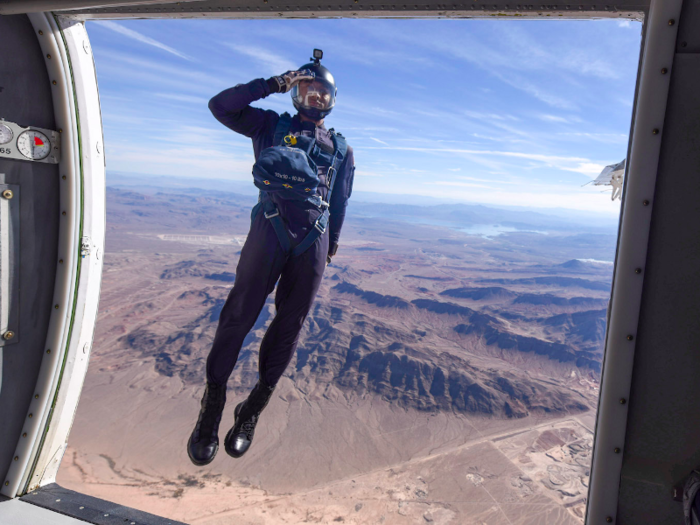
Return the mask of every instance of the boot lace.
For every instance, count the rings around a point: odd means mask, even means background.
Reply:
[[[257,421],[257,416],[253,415],[251,418],[242,423],[241,427],[241,431],[246,434],[247,439],[250,440],[255,429]]]
[[[208,385],[202,402],[203,408],[197,424],[197,437],[200,438],[202,437],[211,439],[212,436],[217,433],[219,424],[221,419],[225,400],[223,396],[225,392],[221,387],[214,385]]]

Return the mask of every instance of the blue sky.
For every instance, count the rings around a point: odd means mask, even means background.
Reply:
[[[236,84],[280,74],[308,62],[314,47],[324,49],[323,63],[334,75],[339,88],[336,105],[325,124],[343,133],[356,152],[355,190],[399,194],[418,194],[486,204],[584,210],[614,216],[620,209],[599,187],[585,186],[604,166],[622,160],[626,153],[641,35],[641,23],[615,20],[554,21],[472,20],[380,20],[330,19],[326,20],[148,20],[88,22],[87,27],[96,58],[109,171],[180,177],[250,181],[253,156],[250,140],[223,127],[211,115],[206,104],[213,95]],[[275,94],[252,105],[260,108],[294,112],[289,94]]]

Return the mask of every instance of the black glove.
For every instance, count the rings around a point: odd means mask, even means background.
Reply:
[[[327,264],[330,264],[331,262],[332,257],[336,255],[338,248],[338,243],[333,242],[329,247],[329,249],[327,257]]]
[[[315,77],[315,73],[307,69],[294,71],[288,71],[279,76],[274,76],[267,80],[268,85],[271,93],[288,93],[300,80],[313,80]]]

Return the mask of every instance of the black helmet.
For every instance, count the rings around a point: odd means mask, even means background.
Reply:
[[[337,88],[333,76],[328,69],[321,65],[322,51],[315,49],[313,61],[304,65],[299,68],[300,70],[307,69],[313,72],[316,77],[312,80],[303,80],[299,82],[292,88],[291,93],[294,107],[302,114],[312,119],[317,120],[321,119],[328,115],[334,107],[337,92]]]

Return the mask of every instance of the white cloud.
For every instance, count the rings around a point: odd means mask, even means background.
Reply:
[[[599,213],[613,217],[619,215],[620,205],[619,201],[612,202],[607,194],[591,187],[568,187],[559,185],[541,186],[534,191],[531,187],[514,188],[507,191],[491,187],[480,187],[463,185],[463,189],[459,186],[449,184],[432,185],[421,185],[419,192],[407,189],[406,193],[442,198],[460,200],[488,205],[511,206],[526,206],[538,208],[564,208]]]
[[[578,165],[573,167],[569,167],[559,166],[559,169],[575,172],[581,173],[595,179],[606,166],[602,164],[590,163],[579,163]]]
[[[578,108],[577,104],[570,100],[565,99],[554,94],[550,93],[538,86],[526,80],[523,76],[512,73],[504,74],[491,69],[491,73],[505,83],[516,89],[523,91],[548,105],[561,109],[574,110]]]
[[[541,114],[543,115],[538,115],[538,118],[545,121],[552,122],[563,123],[567,123],[569,122],[566,118],[559,116],[552,115],[546,114]]]
[[[475,150],[456,148],[406,147],[396,146],[380,147],[369,146],[362,149],[370,149],[424,152],[434,154],[460,154],[473,161],[493,169],[503,167],[489,158],[500,157],[534,161],[528,166],[519,166],[522,169],[545,167],[580,173],[595,178],[607,164],[593,162],[586,158],[505,151],[483,150]]]
[[[463,182],[455,181],[433,181],[429,182],[422,183],[424,184],[448,186],[468,187],[479,188],[491,188],[487,185],[479,184]]]
[[[501,142],[503,141],[503,137],[490,136],[477,133],[473,133],[472,135],[473,137],[481,139],[494,141]]]
[[[171,92],[190,93],[212,96],[217,90],[227,87],[223,78],[206,73],[190,65],[186,67],[176,67],[140,57],[136,57],[112,51],[100,51],[96,64],[98,79],[102,85],[104,77],[111,83],[121,83],[127,82],[136,84],[149,91],[166,90]]]
[[[371,139],[381,144],[386,145],[388,146],[389,144],[383,141],[373,137],[368,137]]]
[[[603,57],[593,51],[564,43],[552,49],[521,27],[514,24],[501,23],[493,26],[493,39],[478,38],[465,31],[458,33],[452,33],[446,28],[440,38],[422,39],[419,42],[425,52],[433,52],[470,63],[478,67],[514,88],[522,91],[550,106],[562,109],[577,109],[577,104],[548,90],[550,86],[541,82],[536,84],[527,80],[535,73],[542,77],[543,72],[559,74],[570,73],[570,77],[595,77],[605,79],[617,79],[621,77],[621,73],[614,62],[610,61],[607,55]],[[410,32],[370,25],[365,29],[375,37],[394,42],[407,42],[412,49],[416,47],[415,35]]]
[[[393,132],[397,133],[400,131],[398,128],[392,127],[368,126],[370,127],[364,126],[344,126],[343,129],[348,130],[358,131],[356,130],[365,131]]]
[[[258,46],[253,46],[241,45],[230,43],[225,44],[236,52],[252,58],[266,68],[270,75],[280,75],[288,71],[297,69],[298,65],[296,65],[290,60],[281,56],[279,52],[268,51]]]
[[[235,180],[249,180],[254,159],[251,151],[235,155],[215,149],[198,146],[166,146],[161,144],[159,148],[129,144],[118,144],[107,142],[106,160],[108,170],[128,172],[134,171],[134,166],[138,166],[139,172],[155,175],[187,176],[193,178],[225,178]]]
[[[155,97],[163,98],[180,102],[184,102],[196,104],[207,105],[209,101],[208,99],[200,97],[185,95],[178,94],[160,93],[154,93]]]
[[[598,133],[576,132],[564,132],[556,134],[559,136],[568,136],[580,138],[585,138],[604,143],[611,143],[626,144],[628,141],[628,135],[620,133]]]
[[[163,43],[151,38],[131,29],[125,27],[113,21],[95,21],[93,23],[119,33],[132,39],[146,44],[163,50],[186,60],[192,60],[190,57]]]
[[[564,161],[569,162],[583,162],[588,161],[588,159],[577,157],[554,156],[530,153],[484,150],[473,150],[453,148],[444,148],[440,149],[425,147],[403,147],[391,146],[384,148],[371,146],[364,149],[384,149],[397,150],[414,151],[438,153],[460,153],[495,156],[513,157],[548,162]]]
[[[506,114],[498,114],[481,112],[470,110],[463,110],[463,114],[471,118],[479,120],[496,120],[505,121],[503,120],[519,121],[520,119],[514,115]]]
[[[619,97],[617,100],[617,103],[622,106],[625,107],[632,108],[633,106],[633,97],[631,96],[628,98]]]
[[[355,171],[355,176],[366,177],[382,177],[386,176],[382,173],[359,169]]]
[[[489,178],[488,179],[480,178],[465,176],[459,176],[458,179],[463,180],[467,180],[479,182],[487,182],[493,184],[521,185],[530,185],[533,183],[521,177],[518,182],[514,181],[508,181]],[[508,175],[507,173],[501,172],[491,172],[491,174],[498,175]]]

